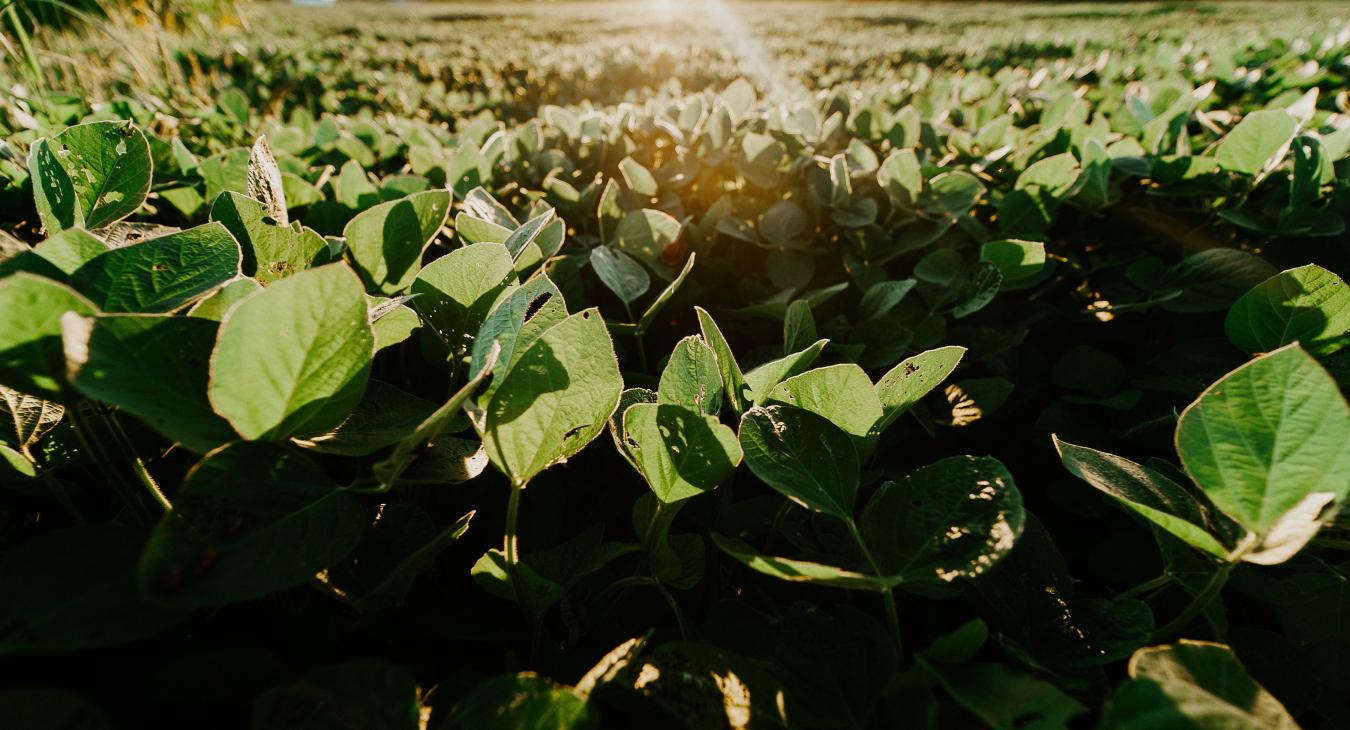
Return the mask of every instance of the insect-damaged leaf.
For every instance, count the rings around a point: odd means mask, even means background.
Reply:
[[[814,369],[783,380],[769,394],[767,402],[799,407],[824,417],[856,439],[860,448],[868,445],[875,424],[882,416],[882,407],[870,379],[858,365],[847,363]]]
[[[297,272],[327,261],[330,257],[327,242],[314,230],[300,226],[298,222],[289,225],[277,222],[273,219],[263,203],[235,192],[224,192],[212,205],[211,218],[225,226],[239,243],[243,256],[241,270],[244,275],[253,277],[261,284],[266,285]]]
[[[658,403],[679,405],[707,415],[716,416],[721,409],[723,398],[723,386],[716,355],[700,336],[689,336],[677,343],[662,373],[658,388]]]
[[[34,170],[34,185],[38,208],[45,226],[53,232],[80,225],[91,230],[107,226],[132,214],[145,200],[149,192],[152,174],[152,162],[148,144],[142,132],[129,122],[102,121],[83,124],[68,128],[50,140],[44,140],[34,145],[30,154],[30,169]]]
[[[356,275],[342,262],[295,274],[249,296],[226,313],[211,359],[210,403],[247,440],[280,440],[302,432],[317,433],[341,423],[361,399],[370,371],[375,346],[364,293]]]
[[[739,438],[746,462],[752,472],[772,488],[805,507],[850,522],[853,518],[853,508],[859,486],[860,467],[857,452],[849,435],[825,418],[804,409],[787,406],[752,407],[741,420]]]
[[[384,203],[363,211],[350,221],[344,229],[349,254],[367,289],[373,293],[392,295],[400,294],[411,286],[420,269],[423,252],[446,221],[451,200],[451,194],[445,190],[431,190]]]
[[[265,213],[282,226],[286,226],[289,222],[288,212],[281,171],[265,136],[260,136],[252,148],[248,162],[246,191],[248,196],[262,203]]]
[[[1012,549],[1023,528],[1025,517],[1021,496],[1005,467],[996,458],[960,456],[947,458],[913,472],[900,481],[886,483],[874,494],[863,513],[862,530],[883,574],[897,578],[903,583],[945,582],[978,576],[1002,559]]]
[[[552,464],[577,453],[604,429],[619,400],[623,385],[610,337],[598,310],[590,309],[571,316],[547,330],[511,359],[509,368],[485,406],[484,444],[493,463],[516,484],[523,485]]]
[[[281,445],[236,442],[210,454],[191,470],[174,498],[174,508],[162,518],[146,546],[138,568],[141,590],[158,603],[181,607],[214,606],[252,599],[308,581],[320,570],[339,561],[358,544],[365,515],[358,501],[349,493],[331,484],[320,470],[305,457]]]
[[[238,276],[240,272],[241,254],[239,245],[225,227],[218,222],[204,225],[110,250],[90,260],[70,276],[70,284],[106,312],[153,313],[171,312],[204,296]]]
[[[882,405],[883,415],[874,428],[877,433],[883,431],[901,415],[941,383],[959,364],[966,351],[964,347],[946,346],[918,354],[901,362],[883,376],[876,384],[875,388]]]
[[[736,432],[713,417],[681,405],[639,403],[629,407],[622,415],[625,446],[635,466],[644,477],[657,498],[666,503],[676,502],[709,491],[731,474],[740,461],[741,453]]]
[[[1350,408],[1332,377],[1295,343],[1253,360],[1213,384],[1182,413],[1176,431],[1176,447],[1187,472],[1220,509],[1256,536],[1257,545],[1243,556],[1248,561],[1269,564],[1283,562],[1297,552],[1317,532],[1323,513],[1342,501],[1350,490]]]

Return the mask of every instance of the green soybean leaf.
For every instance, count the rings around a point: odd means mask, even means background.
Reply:
[[[1120,687],[1107,704],[1101,727],[1110,730],[1141,730],[1159,727],[1219,727],[1235,730],[1297,730],[1299,726],[1283,705],[1252,678],[1228,646],[1207,642],[1183,640],[1176,644],[1139,649],[1129,662],[1130,680]]]
[[[95,236],[80,228],[69,228],[53,235],[33,248],[33,253],[50,262],[68,276],[93,259],[109,250],[108,245]]]
[[[680,272],[676,276],[652,301],[640,318],[636,328],[639,335],[646,331],[656,319],[664,307],[674,296],[684,283],[690,274],[695,264],[697,255],[691,251]]]
[[[509,288],[501,294],[474,340],[470,377],[475,377],[481,369],[489,352],[495,347],[500,350],[497,375],[484,398],[490,397],[516,356],[548,329],[566,319],[567,313],[562,293],[548,276],[535,276],[519,287]]]
[[[1000,229],[1004,231],[1024,231],[1036,234],[1047,230],[1053,222],[1060,202],[1071,194],[1080,174],[1080,168],[1078,162],[1071,153],[1062,153],[1038,161],[1030,166],[1019,175],[1013,190],[1008,192],[1001,201],[998,209]]]
[[[140,531],[108,526],[65,529],[38,536],[7,552],[0,560],[0,579],[3,585],[23,588],[5,591],[0,596],[0,624],[6,628],[0,640],[0,654],[68,651],[114,645],[152,636],[180,622],[184,614],[145,604],[137,587],[136,565],[144,537]]]
[[[901,415],[947,378],[960,362],[966,351],[962,346],[946,346],[918,354],[901,362],[883,376],[876,384],[875,389],[882,406],[883,415],[874,428],[876,433],[882,432]]]
[[[513,229],[500,226],[488,221],[473,217],[465,213],[458,213],[455,219],[455,229],[457,236],[467,244],[482,243],[504,243],[511,235]]]
[[[477,243],[454,250],[424,267],[411,286],[412,293],[418,296],[411,304],[448,347],[453,356],[462,356],[473,344],[473,338],[479,331],[499,296],[516,282],[511,256],[504,245],[497,243]]]
[[[715,353],[700,336],[689,336],[677,343],[662,373],[658,388],[658,403],[679,405],[704,414],[714,416],[720,412],[723,400],[722,378]]]
[[[190,471],[174,498],[174,506],[156,527],[142,555],[138,573],[142,591],[158,603],[178,607],[217,606],[256,598],[306,582],[321,570],[338,562],[357,545],[364,525],[364,509],[350,493],[331,484],[317,466],[302,455],[281,445],[237,442],[208,455]]]
[[[629,304],[644,294],[650,287],[650,277],[645,268],[629,255],[617,249],[603,245],[593,248],[589,257],[590,262],[601,282],[623,302]]]
[[[858,365],[847,363],[818,368],[783,380],[770,393],[766,401],[769,405],[776,403],[799,407],[825,417],[854,438],[862,451],[869,441],[875,425],[883,414],[882,407],[870,378]]]
[[[415,294],[394,298],[373,297],[367,294],[369,309],[368,321],[372,324],[376,353],[406,340],[423,324],[415,311],[403,303],[415,299]]]
[[[1331,376],[1295,343],[1253,360],[1211,385],[1182,413],[1176,431],[1176,446],[1186,471],[1217,507],[1256,536],[1256,544],[1242,556],[1245,561],[1274,565],[1291,557],[1317,532],[1323,512],[1340,503],[1350,490],[1350,407]]]
[[[1298,341],[1304,349],[1316,356],[1330,355],[1350,342],[1350,288],[1339,276],[1315,264],[1309,264],[1276,275],[1247,292],[1234,303],[1225,320],[1225,330],[1232,344],[1248,352],[1267,352]]]
[[[67,376],[71,384],[85,396],[114,406],[140,419],[167,438],[201,454],[237,438],[227,422],[213,411],[207,397],[210,357],[217,334],[217,323],[201,318],[167,316],[107,315],[90,318],[70,313],[62,318],[64,348],[68,365]]]
[[[639,472],[643,475],[656,497],[664,503],[673,503],[711,490],[732,473],[742,458],[736,432],[713,417],[681,405],[640,403],[630,406],[622,415],[625,446]]]
[[[650,171],[631,157],[625,157],[619,164],[619,169],[622,176],[629,189],[641,197],[654,198],[658,195],[659,191],[657,182]]]
[[[419,691],[413,674],[408,668],[382,661],[365,659],[320,667],[309,672],[297,682],[272,688],[258,696],[254,702],[251,725],[252,730],[328,730],[339,727],[358,727],[367,730],[417,730],[419,726]]]
[[[1026,524],[1021,495],[1006,468],[993,457],[958,456],[944,459],[915,471],[898,482],[887,482],[874,494],[863,513],[862,532],[883,574],[897,577],[904,583],[949,583],[959,578],[974,578],[993,566],[1011,551]]]
[[[47,233],[54,234],[66,229],[85,226],[84,213],[69,174],[63,166],[53,150],[53,143],[46,139],[39,139],[31,147],[28,162],[39,219]]]
[[[940,216],[960,216],[970,210],[985,192],[985,188],[978,178],[966,171],[954,170],[939,174],[930,180],[924,191],[923,206],[930,214]]]
[[[224,225],[239,243],[243,253],[242,273],[255,279],[264,286],[297,272],[328,261],[329,253],[326,241],[314,230],[303,227],[297,222],[288,225],[271,218],[265,204],[235,192],[225,192],[213,203],[210,214],[212,219]]]
[[[590,730],[599,727],[599,716],[582,698],[569,688],[558,685],[546,678],[529,673],[503,675],[485,682],[472,690],[443,717],[433,720],[429,730],[478,730],[482,728],[536,728],[540,730]]]
[[[1009,730],[1016,728],[1040,728],[1046,730],[1071,727],[1070,720],[1088,712],[1088,708],[1050,682],[1041,679],[1030,672],[991,662],[971,662],[952,665],[928,661],[921,654],[916,659],[926,673],[933,677],[959,704],[980,720],[981,727]]]
[[[733,411],[738,417],[751,402],[750,396],[744,376],[725,338],[710,314],[702,307],[694,307],[698,318],[701,332],[705,341],[712,349],[716,357],[723,385]]]
[[[1165,475],[1119,456],[1071,444],[1052,436],[1065,467],[1076,476],[1105,493],[1191,546],[1220,558],[1226,557],[1233,546],[1227,546],[1217,537],[1218,529],[1213,523],[1223,516],[1210,514],[1212,507],[1200,501]]]
[[[361,400],[347,419],[337,427],[326,432],[301,436],[296,439],[299,444],[316,452],[352,456],[366,456],[409,437],[438,408],[434,403],[410,394],[392,385],[376,380],[370,380]]]
[[[874,576],[820,563],[761,554],[742,541],[714,534],[712,538],[717,547],[731,557],[755,571],[781,580],[856,590],[889,590],[899,582],[893,578]]]
[[[374,349],[374,338],[360,281],[345,264],[337,263],[298,273],[249,296],[226,313],[212,357],[209,394],[212,405],[247,440],[281,440],[302,432],[314,433],[340,424],[360,400],[369,376]]]
[[[919,201],[923,186],[923,179],[920,163],[912,149],[899,149],[892,152],[877,170],[877,181],[896,206],[911,206]]]
[[[526,250],[540,238],[548,227],[555,222],[555,213],[553,209],[548,209],[543,213],[527,221],[514,230],[503,242],[515,261],[522,261],[526,256]],[[541,247],[536,246],[536,258],[542,258],[542,251]]]
[[[672,277],[671,267],[667,265],[663,256],[668,247],[679,237],[682,227],[680,222],[663,211],[644,209],[626,214],[616,228],[613,241],[609,244],[642,262],[663,279],[669,281]]]
[[[1176,312],[1202,312],[1227,310],[1242,294],[1278,273],[1268,262],[1256,255],[1236,249],[1219,247],[1204,250],[1186,257],[1169,271],[1158,291],[1165,294],[1180,291],[1179,295],[1168,298],[1160,304],[1163,309]]]
[[[65,381],[65,359],[61,339],[61,318],[67,311],[89,316],[97,312],[95,305],[68,286],[31,274],[18,273],[0,280],[0,384],[48,400],[60,401],[62,385]]]
[[[200,300],[188,310],[188,316],[220,322],[230,308],[251,294],[261,289],[257,281],[250,278],[240,277],[228,283],[208,296]]]
[[[411,433],[398,442],[388,458],[373,467],[384,489],[392,488],[422,450],[430,444],[435,449],[438,439],[484,381],[493,374],[498,366],[501,347],[495,344],[487,353],[481,366],[457,392],[420,422]],[[459,463],[466,465],[465,472],[473,472],[467,465],[474,457],[459,458]],[[472,478],[477,473],[470,473],[467,478]],[[456,457],[465,457],[460,452]]]
[[[1285,110],[1259,110],[1247,114],[1238,125],[1223,138],[1215,152],[1216,161],[1222,169],[1253,176],[1258,175],[1284,155],[1296,131],[1297,121]]]
[[[775,386],[785,379],[803,372],[813,364],[829,340],[822,338],[801,351],[761,365],[745,375],[744,378],[748,391],[747,395],[756,406],[764,404]]]
[[[1004,282],[1009,283],[1035,276],[1045,267],[1046,258],[1044,244],[1039,242],[1007,239],[986,242],[981,247],[981,260],[994,264],[1002,275]]]
[[[445,190],[431,190],[380,204],[364,211],[351,220],[344,229],[349,254],[366,287],[373,293],[392,295],[400,294],[411,286],[420,269],[423,253],[446,221],[451,201],[451,194]]]
[[[547,330],[510,361],[509,369],[485,406],[484,444],[493,463],[517,485],[523,485],[549,466],[576,453],[601,432],[617,406],[623,385],[610,338],[598,310],[590,309],[571,316]]]
[[[69,177],[82,213],[73,224],[92,229],[103,228],[134,213],[145,200],[149,192],[152,174],[152,162],[147,141],[139,129],[127,122],[94,122],[67,128],[51,140],[49,149]]]
[[[758,225],[758,231],[765,241],[776,246],[784,246],[801,236],[806,230],[808,222],[805,213],[795,204],[789,201],[780,201],[765,211]]]
[[[221,223],[211,223],[111,250],[89,261],[71,275],[70,284],[106,312],[167,313],[192,302],[219,288],[240,275],[241,255],[239,244]]]
[[[806,508],[852,522],[854,504],[859,486],[860,468],[857,452],[849,435],[823,417],[803,409],[785,406],[753,407],[741,419],[739,438],[745,460],[752,473],[771,487]]]

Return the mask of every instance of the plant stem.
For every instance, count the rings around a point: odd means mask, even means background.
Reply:
[[[147,524],[150,520],[150,515],[136,492],[123,478],[93,435],[81,410],[83,404],[78,403],[68,409],[75,433],[82,447],[117,492],[129,510],[137,524]]]
[[[640,371],[646,373],[648,369],[648,362],[642,330],[638,326],[638,320],[634,316],[630,305],[624,301],[625,310],[628,316],[629,321],[633,323],[635,327],[634,334],[634,339],[637,351]]]
[[[884,587],[881,592],[888,623],[895,640],[899,661],[903,664],[905,656],[898,615],[898,609],[892,588]],[[871,552],[854,520],[848,519],[847,525],[852,536],[873,574],[879,578],[883,576],[880,566]]]
[[[1161,575],[1133,587],[1116,597],[1119,600],[1134,598],[1154,590],[1165,586],[1171,583],[1173,579],[1171,575],[1166,573]]]
[[[132,463],[134,472],[141,483],[151,495],[163,508],[167,512],[172,511],[172,504],[150,473],[145,463],[137,453],[129,437],[116,419],[114,414],[104,414],[105,422],[127,457]]]
[[[542,636],[540,618],[526,602],[526,593],[519,574],[518,520],[520,498],[526,484],[513,481],[507,507],[504,537],[504,554],[508,577],[517,602],[528,617],[531,625],[531,656],[537,656]]]
[[[1184,610],[1170,622],[1155,631],[1151,638],[1152,644],[1167,640],[1190,624],[1219,594],[1225,585],[1230,573],[1235,566],[1236,562],[1228,562],[1219,567],[1207,583]]]

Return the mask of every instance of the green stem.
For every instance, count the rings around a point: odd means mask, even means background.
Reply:
[[[101,446],[94,437],[88,422],[81,411],[82,405],[77,403],[68,409],[74,431],[83,449],[89,456],[108,481],[119,494],[137,524],[147,524],[150,520],[150,514],[133,488],[124,479]]]
[[[634,317],[631,307],[627,302],[623,302],[629,321],[633,323],[635,328],[634,333],[634,339],[637,350],[640,371],[646,373],[648,369],[648,360],[642,330],[638,326],[638,319]]]
[[[1169,574],[1164,574],[1150,580],[1135,586],[1116,597],[1120,600],[1134,598],[1170,584],[1174,578]]]
[[[1187,627],[1198,615],[1206,609],[1219,594],[1225,585],[1230,573],[1235,566],[1236,562],[1229,562],[1219,567],[1207,583],[1184,610],[1170,622],[1155,631],[1151,638],[1151,643],[1158,643],[1166,640]]]
[[[504,536],[504,554],[508,576],[516,601],[528,617],[531,624],[531,656],[538,656],[542,635],[542,626],[540,618],[526,602],[526,593],[519,572],[518,521],[520,500],[525,484],[513,482],[508,502]]]
[[[145,463],[137,453],[128,435],[116,419],[113,413],[104,414],[104,419],[127,458],[131,461],[134,473],[155,501],[167,512],[172,511],[172,504],[150,473]]]
[[[903,664],[905,656],[898,615],[898,609],[892,588],[886,586],[881,592],[888,623],[895,640],[899,661]],[[847,525],[854,540],[873,574],[880,579],[883,575],[878,562],[871,552],[854,520],[848,519]]]

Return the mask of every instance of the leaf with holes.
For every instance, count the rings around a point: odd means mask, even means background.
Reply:
[[[893,576],[908,584],[947,583],[960,578],[974,578],[989,569],[1010,552],[1023,530],[1025,518],[1021,496],[1005,467],[995,458],[962,456],[947,458],[913,472],[900,481],[886,483],[871,497],[862,517],[862,531],[883,575]]]
[[[824,417],[803,409],[787,406],[752,407],[741,419],[739,438],[745,460],[752,473],[771,487],[806,508],[833,516],[846,522],[852,522],[854,505],[859,486],[860,468],[858,455],[849,435]]]
[[[513,358],[502,380],[485,405],[484,442],[492,462],[516,484],[523,485],[552,464],[576,454],[604,429],[620,398],[623,386],[611,340],[598,310],[590,309],[571,316],[547,330]]]

